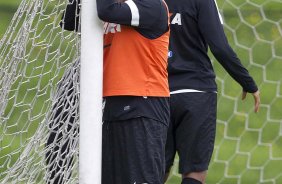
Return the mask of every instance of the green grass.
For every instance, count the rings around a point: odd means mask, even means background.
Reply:
[[[211,164],[208,173],[207,184],[213,184],[217,183],[226,184],[240,183],[245,184],[264,183],[272,183],[267,180],[273,178],[274,183],[282,183],[281,165],[282,153],[281,125],[282,117],[282,88],[281,84],[282,78],[282,37],[281,33],[282,25],[282,2],[271,0],[250,0],[255,5],[248,3],[244,0],[217,0],[219,7],[224,9],[223,13],[225,25],[225,31],[232,46],[259,86],[261,93],[261,100],[262,106],[258,114],[253,113],[253,99],[250,94],[245,101],[240,101],[241,88],[211,56],[217,77],[217,83],[219,88],[218,99],[218,118],[215,148]],[[0,1],[0,37],[3,36],[8,25],[12,18],[13,14],[16,10],[20,0]],[[7,136],[0,140],[2,148],[10,144],[10,148],[2,149],[1,154],[7,154],[12,150],[16,150],[20,144],[21,137],[12,138],[12,136]],[[24,84],[19,88],[20,92],[17,100],[29,102],[33,100],[33,95],[38,91],[31,90],[28,97],[24,97],[26,89],[31,87],[38,83],[38,79],[32,78],[29,83]],[[21,118],[20,121],[26,121],[28,115],[24,113],[19,115],[27,107],[23,106],[16,108],[16,114],[12,115],[10,121],[12,122],[16,119]],[[179,184],[181,179],[177,172],[177,162],[167,184]],[[27,76],[44,70],[53,72],[51,76],[57,72],[50,63],[43,68],[27,71]],[[29,138],[35,130],[37,126],[36,119],[26,135],[21,135]],[[8,132],[12,134],[19,130],[20,126],[15,125],[6,130]],[[44,75],[42,81],[42,87],[49,83],[49,75]],[[43,104],[38,102],[38,106],[32,111],[35,115],[39,113]],[[50,92],[47,90],[45,95],[41,95],[39,101],[44,101]],[[19,152],[11,156],[14,162],[17,159]],[[244,17],[243,21],[239,19],[239,13],[237,8],[240,8],[240,14]],[[10,94],[11,100],[16,91]],[[258,8],[256,5],[261,5],[262,9]],[[5,161],[0,159],[0,164]],[[0,126],[1,130],[6,128]],[[236,37],[232,34],[236,32]],[[12,102],[8,107],[12,107]],[[7,108],[5,112],[10,112]],[[264,10],[264,14],[260,13]]]
[[[6,29],[10,22],[12,18],[14,13],[17,9],[17,8],[21,1],[19,0],[10,0],[6,1],[1,1],[0,4],[0,34],[0,38],[2,38],[4,33],[5,33]]]

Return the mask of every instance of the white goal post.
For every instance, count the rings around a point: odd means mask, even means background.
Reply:
[[[96,1],[90,0],[82,0],[81,35],[81,71],[80,94],[80,141],[79,172],[79,183],[84,184],[97,184],[101,183],[101,172],[102,128],[102,80],[103,64],[102,60],[103,52],[103,45],[102,41],[103,35],[102,23],[99,21],[97,16]]]
[[[72,0],[22,0],[9,26],[0,43],[0,184],[8,184],[34,184],[46,183],[71,184],[75,183],[90,184],[101,182],[101,143],[102,121],[102,52],[103,48],[102,41],[102,25],[97,16],[95,0],[83,0],[82,25],[82,34],[81,38],[76,31],[66,31],[59,26],[67,4],[76,2]]]

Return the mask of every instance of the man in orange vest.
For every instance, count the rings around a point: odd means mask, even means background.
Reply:
[[[129,0],[122,2],[115,0],[97,0],[98,17],[104,21],[104,58],[103,93],[105,104],[103,118],[102,179],[102,184],[139,184],[143,183],[154,184],[162,184],[165,170],[165,147],[166,137],[169,119],[169,95],[167,65],[167,58],[169,37],[168,16],[168,11],[165,2],[161,0]]]
[[[102,152],[102,184],[162,184],[165,171],[165,145],[169,120],[169,93],[167,67],[167,59],[169,36],[168,10],[164,0],[131,0],[120,2],[117,0],[97,0],[98,15],[104,22],[104,63],[103,86],[103,95],[105,103],[103,117],[103,135],[102,139],[103,143]],[[66,10],[61,26],[67,30],[78,30],[79,8],[74,0],[74,3],[69,5]]]

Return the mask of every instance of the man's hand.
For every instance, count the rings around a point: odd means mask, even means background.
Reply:
[[[260,93],[261,92],[257,91],[251,94],[253,95],[255,101],[255,105],[254,108],[255,106],[254,111],[257,113],[259,111],[260,99]],[[242,94],[242,100],[244,100],[246,98],[247,92],[243,91]]]

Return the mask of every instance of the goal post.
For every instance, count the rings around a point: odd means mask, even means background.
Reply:
[[[101,153],[102,107],[102,26],[97,17],[95,1],[84,0],[82,17],[82,36],[73,31],[67,31],[60,27],[61,20],[67,5],[76,2],[73,0],[22,0],[9,26],[0,43],[0,184],[17,184],[26,183],[33,184],[58,183],[63,184],[84,183],[101,183]]]
[[[102,81],[103,63],[102,59],[103,55],[103,45],[102,41],[103,35],[103,27],[101,21],[98,19],[97,14],[96,1],[92,0],[82,0],[81,27],[81,71],[80,94],[80,146],[79,153],[80,151],[79,160],[79,183],[84,184],[97,184],[101,183],[101,174],[102,132]]]

